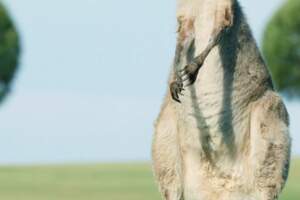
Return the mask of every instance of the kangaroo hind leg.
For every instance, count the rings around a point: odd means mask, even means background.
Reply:
[[[251,160],[254,177],[254,183],[259,191],[256,191],[262,200],[273,200],[278,199],[279,194],[283,188],[288,175],[290,156],[290,138],[288,128],[288,115],[285,107],[282,101],[278,95],[270,91],[265,94],[262,98],[255,103],[251,116]]]
[[[152,150],[153,168],[155,177],[159,185],[160,189],[162,195],[165,200],[182,200],[182,193],[181,166],[181,159],[178,147],[177,134],[177,127],[176,116],[173,108],[169,102],[163,108],[157,121],[155,129],[155,133]]]

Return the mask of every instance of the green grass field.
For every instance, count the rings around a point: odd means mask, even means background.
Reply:
[[[101,164],[103,165],[53,166],[27,167],[0,167],[0,200],[161,200],[153,180],[150,166],[146,164]],[[294,160],[292,163],[292,168],[287,186],[280,200],[300,200],[300,160]]]

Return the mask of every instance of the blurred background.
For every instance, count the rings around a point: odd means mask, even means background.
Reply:
[[[1,0],[0,15],[0,155],[0,199],[9,200],[36,200],[100,199],[117,200],[147,200],[160,199],[152,177],[150,165],[150,154],[153,123],[159,111],[161,103],[167,87],[167,80],[171,62],[174,55],[176,33],[175,0],[156,0],[148,1],[130,0],[126,1],[78,0],[40,0]],[[300,0],[240,0],[254,34],[270,68],[277,87],[283,95],[290,114],[293,143],[293,159],[290,180],[281,198],[287,200],[300,200],[300,163],[298,159],[300,152],[300,122]]]

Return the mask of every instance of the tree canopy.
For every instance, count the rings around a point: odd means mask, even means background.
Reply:
[[[275,14],[267,26],[264,36],[263,43],[263,52],[266,60],[272,73],[273,78],[277,89],[284,94],[290,97],[300,97],[300,11],[300,0],[287,0],[284,4]]]
[[[10,90],[10,86],[17,68],[18,66],[18,61],[20,49],[19,42],[19,38],[15,27],[8,13],[2,4],[0,4],[0,101],[2,101],[5,96]]]

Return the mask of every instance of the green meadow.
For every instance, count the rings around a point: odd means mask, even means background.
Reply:
[[[89,165],[75,165],[53,166],[38,166],[16,167],[0,167],[0,199],[3,200],[161,200],[153,179],[150,165],[133,163],[134,164],[111,164]],[[292,161],[291,171],[288,183],[282,195],[281,200],[300,200],[300,159]]]

